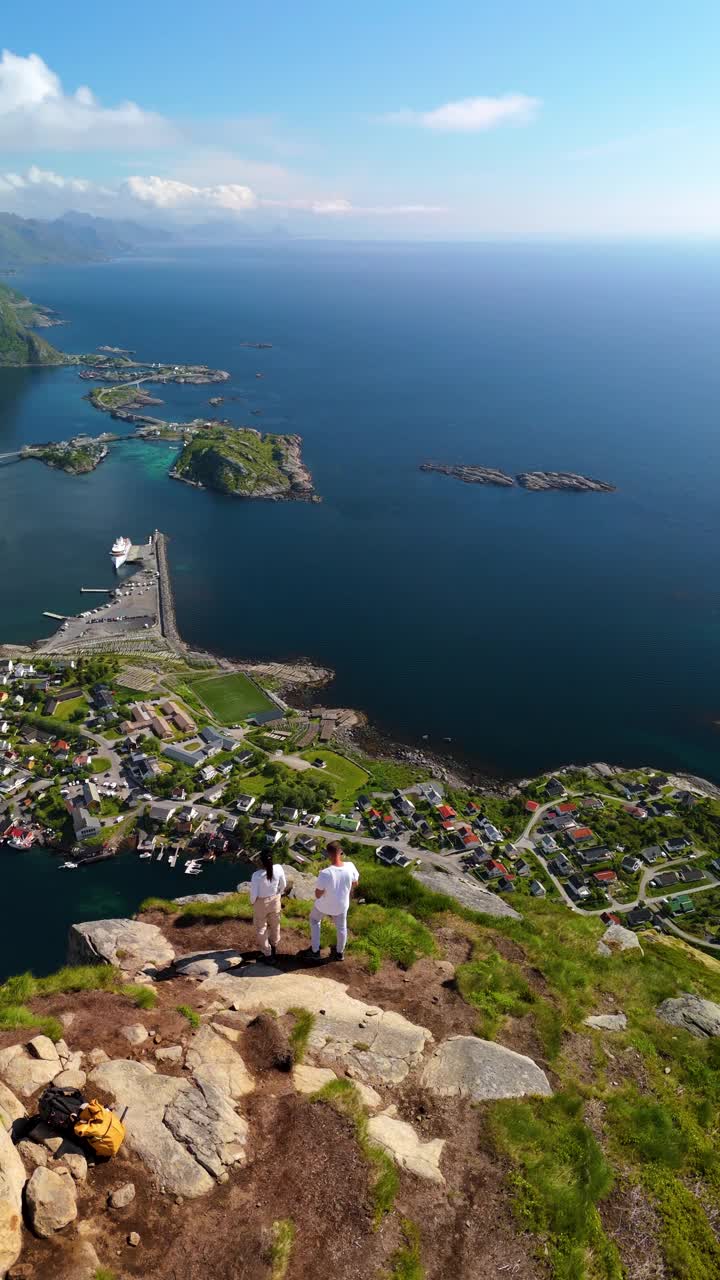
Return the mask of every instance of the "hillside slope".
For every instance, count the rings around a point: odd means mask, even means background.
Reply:
[[[715,1280],[720,1271],[720,1158],[717,1141],[720,1050],[720,965],[663,936],[621,934],[605,952],[597,950],[605,925],[548,902],[524,901],[525,919],[491,919],[429,890],[406,872],[381,868],[355,846],[364,900],[351,907],[348,958],[312,965],[304,955],[313,881],[295,872],[277,960],[259,964],[246,892],[203,901],[149,901],[139,921],[89,922],[71,930],[69,958],[77,966],[46,979],[14,978],[0,988],[0,1114],[19,1147],[0,1146],[1,1201],[16,1205],[17,1224],[4,1256],[23,1248],[22,1276],[92,1280],[94,1274],[192,1280],[301,1280],[313,1273],[343,1280],[484,1280],[507,1274],[525,1280]],[[40,1240],[21,1227],[22,1185],[38,1163],[53,1167],[52,1138],[32,1126],[38,1092],[64,1068],[85,1092],[129,1113],[123,1156],[88,1168],[60,1150],[54,1167],[67,1172],[50,1187],[64,1211]],[[24,1047],[38,1030],[59,1038],[55,1051],[44,1039]],[[24,1210],[32,1220],[36,1197],[27,1189]]]
[[[38,335],[31,331],[19,317],[16,306],[20,296],[6,286],[0,284],[0,366],[53,365],[66,363],[67,357]]]

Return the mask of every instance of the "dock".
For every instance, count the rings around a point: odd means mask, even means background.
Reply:
[[[81,593],[104,594],[109,594],[115,589],[110,587],[98,588],[88,588],[84,586],[80,588]]]
[[[43,616],[45,616],[55,620],[62,621],[67,620],[67,615],[62,615],[58,613],[49,611],[43,611]]]

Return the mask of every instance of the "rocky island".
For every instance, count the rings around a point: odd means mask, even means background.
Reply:
[[[108,456],[108,443],[119,437],[105,433],[99,437],[79,435],[65,441],[26,445],[20,453],[21,460],[35,459],[43,462],[52,469],[60,470],[73,475],[79,475],[91,472]]]
[[[517,476],[518,484],[527,490],[534,491],[562,490],[576,492],[616,492],[616,485],[594,479],[580,474],[563,472],[547,472],[539,471],[522,473]]]
[[[272,500],[320,500],[314,492],[311,474],[303,464],[301,453],[302,438],[297,435],[264,435],[251,428],[236,428],[219,424],[185,433],[186,442],[170,473],[173,478],[222,493],[245,498],[262,498]]]
[[[420,464],[420,471],[433,472],[452,476],[468,484],[492,485],[504,487],[512,486],[514,482],[513,477],[496,468],[485,467],[473,465],[458,465],[430,462]]]
[[[451,464],[432,462],[420,463],[420,471],[435,472],[456,478],[467,484],[490,485],[502,487],[512,487],[517,483],[520,487],[533,492],[556,490],[579,492],[616,492],[616,486],[578,473],[546,471],[523,472],[514,477],[496,468],[467,464]]]

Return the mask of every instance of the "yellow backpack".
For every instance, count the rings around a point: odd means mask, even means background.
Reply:
[[[75,1134],[86,1141],[99,1156],[110,1157],[116,1155],[125,1138],[125,1129],[121,1120],[110,1110],[95,1099],[85,1103],[80,1114],[80,1118],[74,1125]]]

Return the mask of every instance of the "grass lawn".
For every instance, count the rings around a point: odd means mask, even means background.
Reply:
[[[272,710],[275,704],[241,672],[223,676],[203,676],[188,680],[190,687],[220,723],[231,725],[240,722],[253,713]]]
[[[76,710],[81,709],[85,712],[89,710],[87,700],[83,694],[82,696],[59,703],[54,713],[50,716],[45,718],[64,724],[70,722],[70,716]]]
[[[91,759],[91,768],[93,773],[97,774],[102,773],[109,769],[111,764],[110,758],[99,756]]]
[[[361,767],[332,751],[320,748],[302,753],[302,758],[311,762],[316,759],[322,759],[326,765],[325,770],[316,770],[316,775],[320,777],[326,777],[333,785],[338,797],[338,804],[341,808],[356,796],[357,792],[367,783],[368,773]]]

